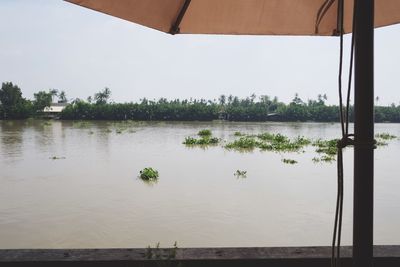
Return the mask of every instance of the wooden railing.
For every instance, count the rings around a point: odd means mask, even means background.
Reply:
[[[0,250],[0,266],[97,266],[110,266],[114,267],[125,266],[206,266],[231,266],[298,267],[330,267],[331,247],[247,247],[245,248],[176,248],[166,249],[162,248],[142,249],[24,249],[12,249]],[[400,267],[400,246],[374,246],[374,267]],[[341,251],[342,255],[341,267],[351,266],[351,247],[343,247]]]

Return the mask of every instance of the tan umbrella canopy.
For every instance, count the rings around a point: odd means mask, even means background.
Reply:
[[[70,2],[101,12],[171,34],[222,34],[245,35],[282,35],[339,36],[343,33],[352,32],[354,22],[355,65],[354,86],[354,140],[350,140],[344,133],[342,141],[349,142],[354,146],[354,198],[353,221],[353,262],[355,267],[373,267],[373,191],[374,155],[374,76],[373,65],[374,33],[373,28],[400,23],[400,0],[65,0]],[[357,7],[355,14],[353,21],[353,7]],[[341,173],[340,166],[337,171]]]
[[[338,1],[332,0],[190,0],[120,0],[116,1],[110,0],[67,0],[67,1],[101,12],[155,29],[168,33],[197,34],[223,34],[246,35],[321,35],[326,36],[337,35],[338,22],[337,24]],[[375,0],[375,28],[400,22],[400,0]],[[353,8],[353,0],[345,1],[344,24],[345,33],[351,32]]]

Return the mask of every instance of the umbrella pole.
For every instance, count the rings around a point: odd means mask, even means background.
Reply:
[[[374,32],[373,28],[374,22],[374,0],[358,0],[355,21],[356,30],[355,37],[355,76],[354,131],[355,135],[354,158],[354,186],[353,219],[353,267],[373,267],[373,183],[374,143],[374,69],[373,64]]]

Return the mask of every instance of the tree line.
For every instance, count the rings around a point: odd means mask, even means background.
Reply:
[[[55,89],[51,89],[47,91],[39,91],[36,93],[34,93],[34,100],[29,100],[23,97],[21,89],[16,85],[11,82],[3,82],[0,91],[0,119],[24,119],[35,116],[41,115],[46,107],[49,107],[56,97],[58,97],[58,103],[67,103],[66,93],[63,91],[57,92],[59,91]]]
[[[248,97],[242,98],[230,95],[228,96],[222,95],[217,99],[213,100],[199,99],[169,100],[162,98],[156,100],[142,99],[136,103],[118,103],[110,102],[111,91],[108,87],[84,100],[76,99],[67,105],[60,115],[60,119],[71,120],[155,120],[178,121],[207,121],[220,119],[231,121],[300,121],[333,122],[339,121],[339,107],[335,105],[326,105],[327,97],[321,94],[316,98],[304,101],[296,94],[290,103],[286,104],[280,101],[275,97],[264,95],[258,97],[254,94]],[[53,89],[46,91],[40,91],[34,94],[34,100],[28,100],[22,97],[21,88],[11,83],[3,83],[0,92],[0,119],[22,119],[43,114],[43,109],[51,104],[57,96],[59,103],[67,103],[66,95],[64,91],[59,92]],[[389,106],[375,106],[375,122],[400,122],[400,105],[393,104]],[[353,119],[353,108],[350,107],[349,118]]]

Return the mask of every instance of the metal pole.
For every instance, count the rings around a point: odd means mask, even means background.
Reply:
[[[374,64],[373,56],[374,42],[374,0],[357,0],[357,6],[355,22],[356,29],[355,34],[355,117],[354,124],[355,141],[354,152],[354,180],[353,235],[353,267],[373,267],[373,261],[373,179],[374,147],[373,143],[374,137]]]

